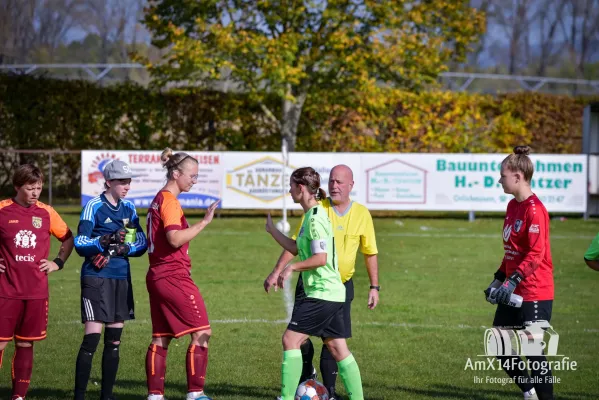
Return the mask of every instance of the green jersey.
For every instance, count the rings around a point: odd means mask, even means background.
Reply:
[[[313,207],[305,213],[303,222],[298,236],[296,241],[300,259],[303,261],[318,253],[326,253],[327,257],[326,264],[311,270],[301,272],[305,292],[307,297],[320,299],[335,302],[345,302],[345,287],[342,283],[338,267],[338,257],[336,252],[332,225],[328,217],[326,212],[320,204]]]
[[[599,260],[599,233],[593,240],[584,256],[584,258],[591,261],[592,260]]]

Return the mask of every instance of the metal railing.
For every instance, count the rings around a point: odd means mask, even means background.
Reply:
[[[550,85],[563,88],[561,90],[554,88],[549,90],[556,91],[565,91],[580,94],[584,93],[599,94],[599,80],[590,80],[517,75],[461,72],[445,72],[440,74],[440,79],[448,89],[456,91],[464,91],[468,90],[501,92],[522,90],[533,92],[539,91]],[[23,74],[29,74],[43,70],[47,71],[56,70],[81,70],[88,74],[93,81],[100,81],[112,71],[119,70],[146,70],[142,64],[134,63],[112,64],[8,64],[0,65],[0,70]],[[510,82],[516,84],[509,86],[505,85],[473,88],[475,84],[481,82]]]
[[[25,162],[32,162],[40,167],[45,176],[44,183],[44,190],[41,198],[50,205],[55,203],[57,191],[58,192],[61,205],[72,203],[79,204],[81,175],[81,150],[45,150],[29,149],[25,150],[9,149],[0,149],[0,198],[13,195],[12,176],[16,167]]]

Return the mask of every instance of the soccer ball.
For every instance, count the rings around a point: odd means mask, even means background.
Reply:
[[[329,400],[329,394],[325,386],[315,380],[311,379],[301,383],[300,384],[297,389],[295,396],[295,400]]]

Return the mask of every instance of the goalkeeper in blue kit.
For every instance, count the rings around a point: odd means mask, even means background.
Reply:
[[[103,171],[105,191],[88,202],[81,213],[75,247],[79,255],[85,257],[81,270],[81,317],[86,329],[76,363],[74,400],[83,400],[91,371],[93,357],[99,343],[103,326],[105,325],[102,364],[101,400],[113,399],[113,388],[116,378],[119,362],[119,348],[124,321],[134,319],[134,305],[129,262],[127,257],[139,257],[146,252],[147,244],[145,235],[139,224],[139,220],[134,204],[124,199],[130,188],[132,174],[129,165],[119,160],[114,160],[106,165]]]

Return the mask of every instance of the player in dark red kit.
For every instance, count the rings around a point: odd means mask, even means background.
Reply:
[[[74,246],[73,235],[63,220],[53,208],[38,201],[43,185],[43,174],[39,168],[30,164],[25,164],[18,167],[13,176],[13,185],[17,193],[14,198],[0,202],[0,367],[4,350],[9,342],[14,339],[16,348],[12,363],[12,400],[22,400],[26,396],[32,374],[33,362],[33,342],[45,339],[47,334],[49,295],[47,274],[62,269]],[[52,234],[62,243],[57,258],[48,261]]]
[[[181,152],[173,154],[172,150],[167,148],[162,154],[163,165],[167,172],[167,183],[154,198],[148,211],[147,224],[149,267],[146,279],[146,284],[150,299],[153,338],[146,355],[146,370],[148,390],[148,400],[164,400],[164,388],[168,347],[172,339],[190,335],[191,339],[186,358],[187,384],[187,400],[211,400],[204,392],[205,377],[208,361],[208,343],[212,332],[203,298],[191,277],[191,260],[188,254],[189,242],[194,238],[212,221],[219,200],[209,206],[203,219],[189,226],[177,197],[183,193],[188,192],[197,181],[198,175],[198,161],[188,154]]]
[[[502,161],[500,182],[506,194],[512,194],[515,198],[509,202],[503,228],[503,241],[505,253],[500,268],[495,274],[495,279],[485,292],[485,297],[493,304],[498,304],[493,323],[494,327],[524,327],[540,321],[550,322],[554,295],[553,267],[551,255],[549,235],[549,218],[546,208],[532,191],[530,184],[535,169],[528,155],[530,151],[529,146],[517,146],[512,154]],[[537,399],[546,400],[553,399],[553,388],[550,370],[545,356],[527,356],[530,365],[544,367],[531,369],[532,380],[526,369],[520,368],[520,358],[516,356],[498,356],[505,371],[521,389],[525,400]],[[508,305],[513,293],[522,296],[522,306],[518,308]],[[497,289],[491,294],[492,287]]]

